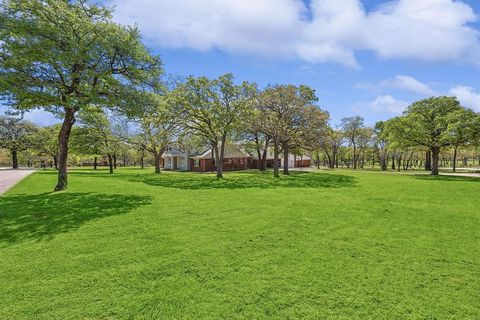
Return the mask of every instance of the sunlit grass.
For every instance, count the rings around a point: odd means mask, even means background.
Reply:
[[[208,318],[231,319],[285,318],[380,319],[474,319],[480,317],[478,294],[480,290],[480,180],[460,177],[435,177],[378,172],[328,171],[295,174],[275,179],[268,173],[227,173],[225,180],[218,180],[211,174],[173,173],[154,174],[148,169],[122,169],[112,175],[104,171],[74,170],[70,176],[70,188],[67,192],[50,193],[56,179],[54,171],[39,172],[27,178],[0,199],[0,319],[121,319],[142,318],[149,319]]]

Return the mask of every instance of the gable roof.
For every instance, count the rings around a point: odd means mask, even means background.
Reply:
[[[225,147],[225,151],[224,158],[246,158],[251,157],[251,156],[243,151],[238,147],[236,145],[230,144],[226,144]],[[210,159],[214,158],[212,153],[212,149],[209,149],[197,156],[192,157],[190,158],[197,159]]]

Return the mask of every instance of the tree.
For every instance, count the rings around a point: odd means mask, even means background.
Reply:
[[[225,145],[227,141],[235,132],[240,130],[243,120],[250,111],[249,99],[254,91],[254,86],[246,82],[239,85],[234,85],[234,78],[232,74],[225,74],[214,80],[210,80],[205,77],[195,78],[190,76],[186,82],[178,87],[175,91],[177,102],[182,107],[183,121],[182,125],[192,133],[201,136],[206,144],[210,146],[214,155],[216,163],[216,174],[217,178],[223,178],[223,162],[225,151]]]
[[[473,143],[475,139],[480,133],[480,116],[470,109],[463,109],[455,112],[455,114],[451,117],[456,120],[452,123],[451,122],[450,129],[452,140],[453,153],[452,166],[453,172],[457,171],[456,170],[457,156],[459,148],[465,146],[469,143]]]
[[[0,147],[6,149],[10,152],[12,160],[12,165],[13,169],[18,169],[18,153],[27,150],[33,146],[33,136],[36,132],[37,128],[31,123],[25,121],[20,117],[2,116],[0,119]]]
[[[314,138],[324,135],[326,131],[329,114],[323,111],[317,106],[315,104],[318,100],[313,89],[304,85],[298,86],[298,91],[296,97],[293,102],[292,119],[286,123],[286,133],[283,138],[282,143],[282,147],[284,159],[283,174],[288,175],[289,173],[289,164],[288,162],[290,150],[308,148]]]
[[[163,96],[157,95],[152,96],[152,103],[144,108],[144,113],[139,117],[138,122],[141,130],[140,134],[141,138],[136,142],[140,149],[148,152],[153,156],[155,164],[155,173],[161,173],[160,164],[161,158],[166,149],[180,137],[181,133],[181,108],[176,102],[172,92]]]
[[[246,142],[245,144],[247,148],[254,150],[260,163],[260,171],[266,171],[267,165],[266,163],[268,152],[269,147],[271,143],[271,138],[266,132],[264,125],[265,120],[263,112],[257,108],[256,109],[257,105],[253,102],[252,107],[253,109],[251,113],[247,115],[244,121],[244,127],[241,133],[241,138]],[[255,96],[259,94],[255,89]],[[255,101],[254,97],[250,100]]]
[[[346,117],[341,120],[341,127],[347,140],[352,147],[353,148],[352,157],[353,169],[357,169],[358,164],[358,160],[357,147],[360,142],[362,135],[362,130],[364,127],[364,119],[358,115],[353,117]]]
[[[328,167],[333,170],[338,164],[339,151],[341,146],[344,139],[344,133],[331,127],[327,127],[324,134],[319,137],[319,147],[325,154],[327,158],[328,162]],[[316,160],[319,161],[319,159]]]
[[[59,152],[58,143],[58,134],[60,130],[60,125],[54,125],[46,127],[39,129],[36,147],[40,155],[48,157],[51,159],[51,163],[55,169],[58,169],[58,150]]]
[[[403,116],[387,121],[391,137],[398,141],[402,141],[405,146],[418,146],[428,148],[431,154],[431,175],[438,175],[439,171],[439,155],[442,148],[449,146],[458,145],[474,139],[478,134],[480,130],[480,124],[478,115],[471,110],[461,106],[455,97],[433,97],[415,102],[408,107]]]
[[[374,153],[368,152],[372,149],[370,148],[374,142],[373,135],[374,130],[369,127],[364,127],[359,130],[358,139],[357,150],[358,148],[357,157],[357,167],[364,168],[365,163],[370,160],[374,161]]]
[[[302,122],[303,126],[298,141],[300,141],[301,146],[297,145],[294,149],[305,149],[311,152],[317,152],[325,147],[327,137],[328,137],[332,134],[332,130],[329,126],[327,122],[329,114],[316,106],[310,105],[311,106],[304,107],[302,116],[304,119]],[[329,167],[333,167],[334,159],[329,158]],[[319,158],[317,155],[317,167],[319,167]]]
[[[114,155],[115,155],[120,143],[119,139],[112,131],[112,126],[108,116],[101,108],[93,107],[86,107],[79,111],[78,117],[80,126],[74,133],[74,144],[77,150],[90,154],[105,154],[108,159],[110,173],[113,173],[114,167]]]
[[[313,103],[317,101],[314,90],[306,86],[282,85],[274,85],[266,88],[255,100],[256,107],[262,115],[263,122],[262,129],[264,134],[270,137],[273,145],[274,153],[274,176],[279,177],[279,154],[283,151],[284,159],[284,167],[283,173],[288,175],[289,171],[288,164],[289,148],[300,147],[306,131],[307,115],[314,114],[310,111],[305,110],[309,106],[313,106]]]
[[[386,172],[388,165],[388,138],[385,132],[385,124],[382,120],[375,123],[374,130],[375,148],[379,162],[381,170]]]
[[[69,138],[79,110],[91,105],[113,108],[124,109],[134,106],[139,87],[156,86],[161,70],[160,58],[150,55],[140,41],[139,31],[135,28],[119,26],[111,21],[111,10],[90,4],[85,0],[70,1],[58,0],[41,1],[35,0],[10,0],[3,3],[0,17],[2,24],[0,35],[0,94],[20,109],[30,109],[38,107],[62,115],[63,121],[58,137],[59,151],[59,161],[58,181],[54,191],[67,189],[67,162]]]

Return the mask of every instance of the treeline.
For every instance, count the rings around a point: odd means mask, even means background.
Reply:
[[[363,119],[359,117],[344,118],[336,130],[330,129],[323,141],[322,149],[329,167],[363,168],[367,165],[378,166],[384,171],[390,168],[396,170],[423,169],[430,172],[434,175],[438,175],[440,165],[444,167],[451,166],[454,172],[459,164],[464,167],[469,167],[480,164],[480,155],[479,151],[480,139],[480,116],[472,110],[461,106],[456,97],[432,97],[415,102],[407,107],[402,116],[396,117],[386,121],[377,122],[373,128],[365,127]],[[320,155],[317,149],[316,158],[320,162]]]
[[[0,96],[17,112],[39,108],[53,113],[63,120],[61,125],[48,128],[34,128],[19,117],[3,117],[1,129],[1,146],[9,149],[13,160],[19,152],[43,149],[42,144],[48,145],[51,150],[37,153],[51,158],[58,168],[58,180],[54,190],[64,190],[67,186],[67,165],[72,151],[79,154],[99,154],[107,157],[112,172],[121,149],[132,150],[153,160],[155,171],[159,173],[161,156],[170,146],[179,145],[185,147],[206,146],[212,149],[217,165],[217,178],[223,177],[223,161],[226,143],[239,140],[261,159],[261,168],[265,171],[267,154],[271,149],[274,157],[274,175],[279,176],[279,156],[288,160],[289,154],[302,154],[325,155],[331,168],[341,165],[362,169],[369,162],[380,162],[382,169],[387,169],[389,159],[397,167],[411,168],[415,160],[413,154],[424,153],[429,155],[424,158],[433,174],[437,174],[441,157],[449,147],[457,151],[475,149],[479,133],[479,116],[471,110],[462,107],[454,97],[439,97],[422,100],[409,106],[403,116],[378,124],[373,128],[366,128],[361,117],[345,118],[337,129],[328,125],[328,113],[319,108],[314,90],[307,86],[274,85],[259,89],[255,83],[244,82],[238,85],[230,73],[213,80],[203,77],[189,77],[183,80],[165,80],[160,57],[151,54],[142,43],[138,29],[117,24],[112,21],[110,9],[81,0],[74,1],[54,0],[47,1],[27,0],[11,0],[4,3],[0,12],[2,27],[0,34]],[[289,174],[288,161],[284,161],[283,174]],[[11,134],[11,126],[18,128],[18,133]],[[123,119],[115,122],[112,118]]]

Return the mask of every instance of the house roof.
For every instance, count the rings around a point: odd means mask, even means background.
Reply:
[[[230,144],[226,144],[225,147],[225,151],[224,158],[246,158],[251,157],[251,156],[243,151],[238,147],[234,145]],[[197,159],[209,159],[213,158],[212,149],[209,149],[197,156],[192,157],[190,158]]]
[[[170,148],[170,149],[165,151],[162,156],[162,158],[166,157],[167,156],[185,156],[189,153],[187,151],[183,151],[175,148]]]

